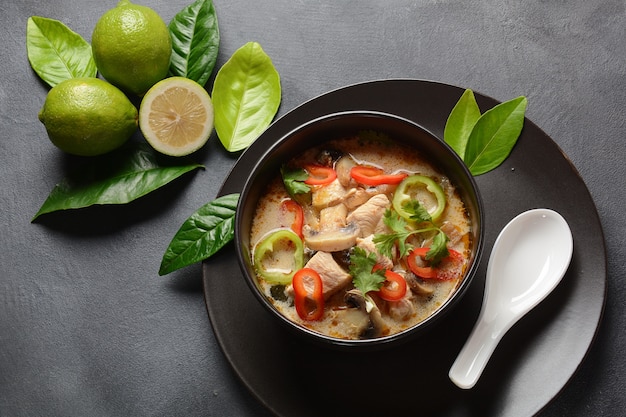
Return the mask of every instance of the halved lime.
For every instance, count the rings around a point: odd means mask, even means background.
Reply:
[[[145,95],[141,103],[139,113],[139,126],[145,138],[152,147],[159,152],[171,156],[182,156],[187,155],[199,149],[208,141],[214,126],[214,119],[213,104],[206,89],[194,81],[183,77],[171,77],[163,80],[154,85]]]

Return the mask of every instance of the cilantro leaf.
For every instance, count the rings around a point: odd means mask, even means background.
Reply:
[[[370,291],[378,291],[385,280],[383,269],[372,272],[373,267],[375,266],[377,261],[375,253],[367,253],[363,248],[355,247],[353,252],[350,256],[350,272],[353,278],[353,285],[365,295]]]
[[[284,185],[288,193],[292,197],[297,194],[304,194],[310,192],[310,187],[306,184],[304,182],[309,176],[307,172],[302,168],[294,169],[290,169],[284,165],[282,165],[280,170]]]
[[[410,219],[417,222],[431,222],[432,218],[427,209],[417,200],[411,200],[401,206],[405,211],[410,214]]]
[[[448,237],[444,232],[440,231],[434,238],[431,246],[425,257],[426,260],[430,261],[431,265],[437,265],[441,260],[449,255],[449,252],[447,248]]]
[[[384,219],[383,220],[386,225],[395,233],[408,233],[406,228],[408,224],[405,219],[400,216],[396,214],[391,210],[387,209],[384,215]]]
[[[373,239],[373,241],[379,253],[389,258],[392,258],[392,250],[396,242],[396,241],[400,241],[397,234],[376,234]]]
[[[392,249],[397,241],[401,256],[405,256],[409,252],[410,248],[406,244],[406,239],[413,233],[407,229],[408,224],[405,219],[388,209],[385,213],[383,219],[384,224],[388,226],[394,233],[388,234],[379,234],[375,235],[373,241],[381,254],[390,258],[392,257]]]
[[[397,243],[401,258],[405,256],[412,250],[413,245],[407,243],[407,239],[412,235],[423,233],[437,233],[433,239],[432,245],[425,258],[433,265],[437,265],[441,260],[449,255],[447,244],[449,240],[447,235],[438,227],[433,223],[428,213],[418,201],[414,204],[408,203],[403,206],[409,212],[413,214],[411,218],[417,220],[422,223],[427,221],[431,224],[419,229],[411,229],[411,227],[405,219],[389,209],[384,213],[383,222],[393,232],[388,234],[376,234],[373,240],[377,249],[381,254],[391,258],[393,248]]]

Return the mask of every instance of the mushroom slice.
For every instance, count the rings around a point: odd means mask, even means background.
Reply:
[[[355,245],[359,230],[357,226],[352,222],[344,227],[328,230],[329,229],[316,231],[306,226],[303,228],[304,240],[307,247],[313,250],[328,252],[336,252],[348,249]]]
[[[406,281],[412,292],[418,295],[431,295],[434,291],[432,287],[428,285],[423,283],[418,277],[411,272],[404,273],[404,276]]]
[[[321,210],[317,230],[305,224],[303,230],[304,240],[307,247],[311,250],[329,252],[336,252],[351,248],[355,244],[358,233],[358,229],[355,224],[346,224],[347,208],[342,204],[338,204]]]
[[[367,327],[363,329],[360,337],[364,339],[378,337],[385,333],[388,329],[388,327],[384,321],[379,308],[371,299],[366,299],[362,292],[357,289],[353,289],[346,292],[345,296],[345,300],[347,304],[360,309],[369,315],[369,323]]]
[[[335,149],[323,149],[316,157],[316,162],[323,166],[331,167],[339,160],[343,157],[343,152],[339,150]]]
[[[344,187],[348,187],[353,183],[351,175],[351,169],[358,164],[349,156],[344,156],[337,161],[335,165],[335,170],[339,181]]]
[[[358,308],[342,308],[331,310],[332,318],[332,331],[336,333],[337,337],[351,339],[358,339],[371,328],[369,316],[366,312]]]
[[[338,252],[333,252],[332,254],[334,259],[338,264],[339,265],[346,270],[349,270],[351,263],[350,259],[352,252],[353,252],[351,247],[350,249],[343,250]]]

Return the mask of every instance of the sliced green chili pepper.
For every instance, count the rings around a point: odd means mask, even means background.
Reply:
[[[294,274],[304,266],[304,249],[302,241],[299,236],[290,229],[280,229],[263,237],[254,249],[254,265],[259,275],[271,284],[290,284]],[[274,256],[280,251],[287,251],[292,252],[287,255],[281,256]],[[282,263],[286,259],[292,262],[287,269]]]
[[[424,188],[436,198],[437,204],[434,209],[427,209],[432,221],[436,221],[440,217],[444,210],[446,205],[446,199],[444,191],[440,185],[428,177],[420,175],[413,175],[406,178],[400,183],[395,191],[394,196],[392,201],[393,207],[398,214],[403,217],[410,220],[412,214],[403,208],[406,204],[412,200],[419,201],[419,189]],[[416,194],[417,189],[418,193]]]

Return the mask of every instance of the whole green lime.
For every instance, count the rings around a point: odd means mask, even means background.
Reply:
[[[116,149],[128,140],[137,129],[138,123],[138,112],[136,108],[122,91],[107,82],[97,78],[77,78],[65,80],[58,84],[49,91],[44,104],[38,115],[39,119],[44,125],[51,142],[65,152],[76,155],[85,156],[93,156],[103,154]]]
[[[132,4],[127,0],[121,0],[115,8],[109,10],[102,15],[95,26],[92,36],[92,49],[97,68],[105,79],[125,91],[141,96],[153,85],[167,76],[169,68],[171,52],[171,40],[168,28],[159,15],[151,8],[144,6]]]

